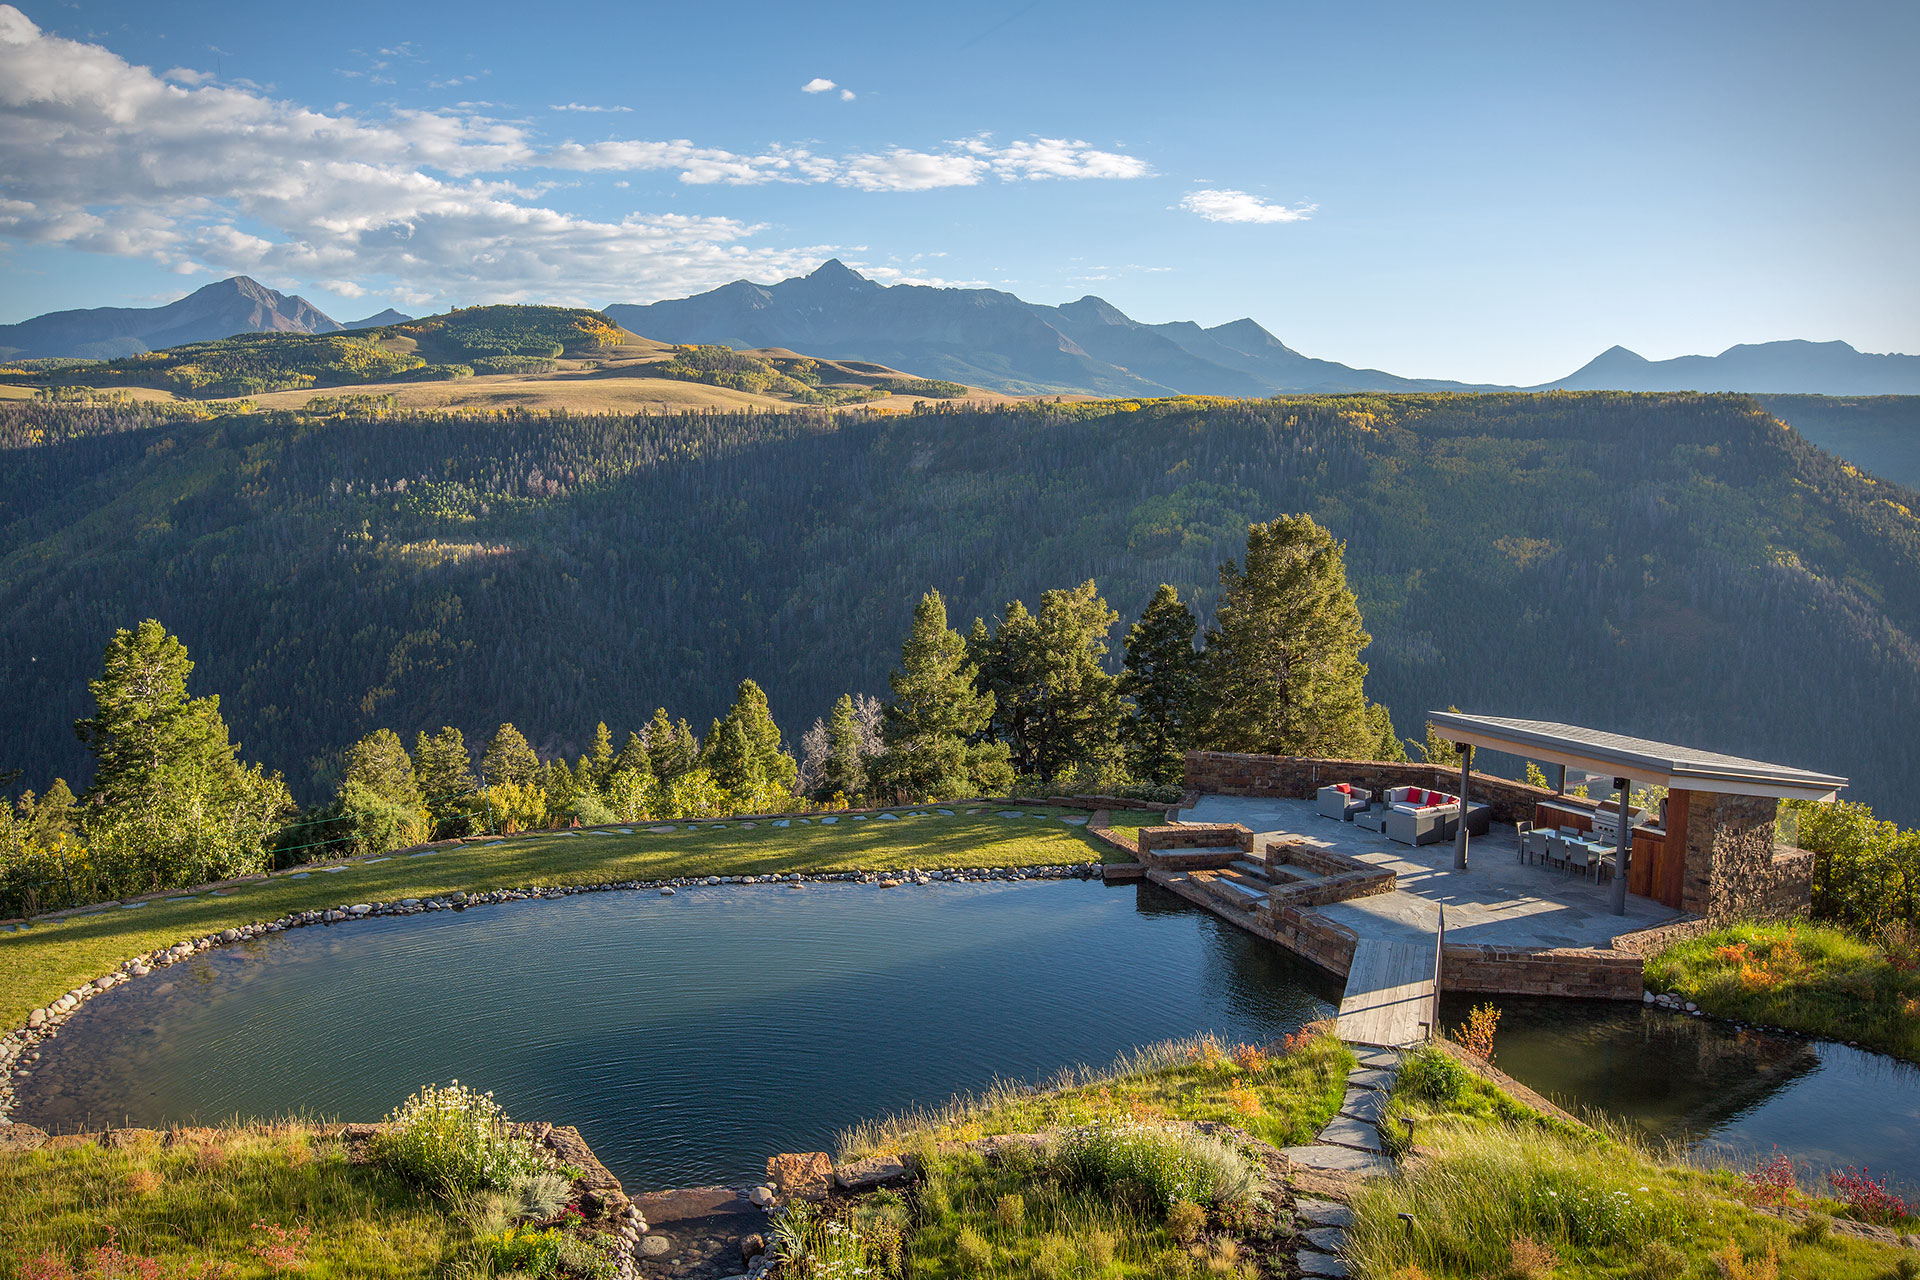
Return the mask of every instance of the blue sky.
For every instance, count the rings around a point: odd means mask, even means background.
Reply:
[[[1256,319],[1304,353],[1411,375],[1525,383],[1561,376],[1616,341],[1656,358],[1778,338],[1844,339],[1867,351],[1920,351],[1920,164],[1920,6],[1823,4],[1394,5],[977,3],[970,5],[630,5],[559,9],[390,2],[382,4],[29,3],[0,12],[0,322],[71,306],[151,305],[237,271],[303,294],[337,318],[491,301],[644,302],[745,278],[773,281],[835,255],[882,280],[990,284],[1045,303],[1099,294],[1144,321]]]

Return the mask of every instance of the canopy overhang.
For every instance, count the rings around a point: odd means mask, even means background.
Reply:
[[[1640,784],[1703,792],[1823,801],[1832,801],[1847,783],[1847,778],[1552,722],[1474,715],[1450,711],[1432,711],[1427,717],[1447,740],[1543,762],[1558,764],[1612,777],[1627,777]]]

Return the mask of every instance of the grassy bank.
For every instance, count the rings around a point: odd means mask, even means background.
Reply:
[[[1372,1182],[1356,1197],[1352,1249],[1357,1274],[1386,1280],[1476,1280],[1480,1277],[1651,1280],[1874,1280],[1895,1275],[1906,1250],[1844,1234],[1821,1218],[1805,1228],[1762,1210],[1763,1202],[1795,1201],[1816,1212],[1848,1213],[1845,1204],[1763,1189],[1760,1180],[1691,1166],[1622,1132],[1594,1130],[1538,1116],[1431,1050],[1404,1066],[1391,1111],[1415,1120],[1416,1154],[1392,1177]]]
[[[1887,934],[1880,943],[1868,942],[1833,927],[1798,923],[1737,925],[1666,949],[1647,962],[1646,981],[1650,988],[1678,993],[1712,1015],[1795,1030],[1859,1044],[1920,1063],[1920,948],[1910,934]]]
[[[184,891],[131,909],[113,906],[57,921],[37,921],[23,931],[0,934],[0,1028],[18,1026],[28,1013],[133,956],[180,941],[296,912],[359,903],[507,888],[714,875],[753,875],[917,868],[1012,867],[1099,861],[1118,852],[1059,819],[1085,813],[1029,808],[1019,811],[1042,817],[1001,818],[996,807],[969,814],[965,806],[954,814],[858,822],[845,817],[830,826],[811,821],[777,829],[766,822],[681,824],[665,835],[636,826],[630,836],[609,832],[527,834],[499,841],[450,846],[422,855],[334,864],[338,872],[307,866],[215,891]]]
[[[270,1253],[309,1233],[294,1251],[306,1275],[316,1277],[422,1277],[439,1275],[464,1232],[425,1192],[383,1169],[349,1163],[341,1143],[296,1125],[190,1131],[192,1140],[165,1145],[155,1133],[124,1149],[106,1150],[89,1142],[54,1150],[0,1154],[0,1277],[65,1274],[49,1266],[38,1272],[28,1269],[47,1254],[82,1268],[97,1248],[113,1247],[128,1257],[80,1274],[173,1277],[198,1264],[230,1263],[237,1279],[281,1274]],[[157,1259],[156,1270],[128,1259]]]

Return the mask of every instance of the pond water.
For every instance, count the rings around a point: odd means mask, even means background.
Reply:
[[[1104,1064],[1133,1046],[1205,1032],[1238,1041],[1264,1041],[1329,1013],[1340,983],[1157,889],[1033,881],[893,888],[830,884],[696,888],[669,898],[624,891],[300,929],[209,952],[98,996],[46,1048],[15,1116],[48,1128],[185,1123],[300,1112],[352,1120],[379,1119],[419,1084],[454,1079],[492,1091],[512,1117],[573,1124],[630,1190],[758,1179],[773,1152],[832,1149],[837,1132],[862,1119],[983,1088],[997,1079],[1034,1080],[1076,1063]]]
[[[1268,1041],[1332,1011],[1340,982],[1158,889],[1073,881],[901,887],[830,885],[697,888],[671,897],[618,892],[297,930],[210,952],[99,996],[49,1044],[21,1096],[16,1118],[52,1128],[171,1124],[290,1114],[377,1120],[421,1083],[455,1078],[490,1090],[513,1116],[574,1124],[630,1190],[755,1179],[774,1151],[830,1149],[839,1130],[869,1117],[979,1089],[997,1079],[1037,1080],[1074,1063],[1104,1064],[1129,1047],[1208,1031],[1231,1041]],[[1660,1136],[1682,1139],[1743,1163],[1776,1145],[1817,1168],[1863,1165],[1913,1191],[1920,1182],[1920,1070],[1878,1055],[1617,1004],[1506,1000],[1496,1046],[1501,1067],[1563,1104],[1599,1106]],[[1470,1002],[1448,1000],[1442,1018],[1456,1024]]]

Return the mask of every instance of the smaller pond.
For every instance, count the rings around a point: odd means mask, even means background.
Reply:
[[[1920,1068],[1893,1058],[1829,1042],[1745,1029],[1634,1004],[1510,999],[1497,1002],[1503,1013],[1495,1044],[1498,1065],[1508,1074],[1578,1113],[1583,1106],[1599,1108],[1657,1137],[1675,1140],[1717,1162],[1747,1167],[1777,1147],[1802,1163],[1802,1184],[1822,1181],[1830,1169],[1864,1166],[1913,1199],[1920,1199]],[[1443,1022],[1458,1025],[1474,1000],[1443,999]]]

